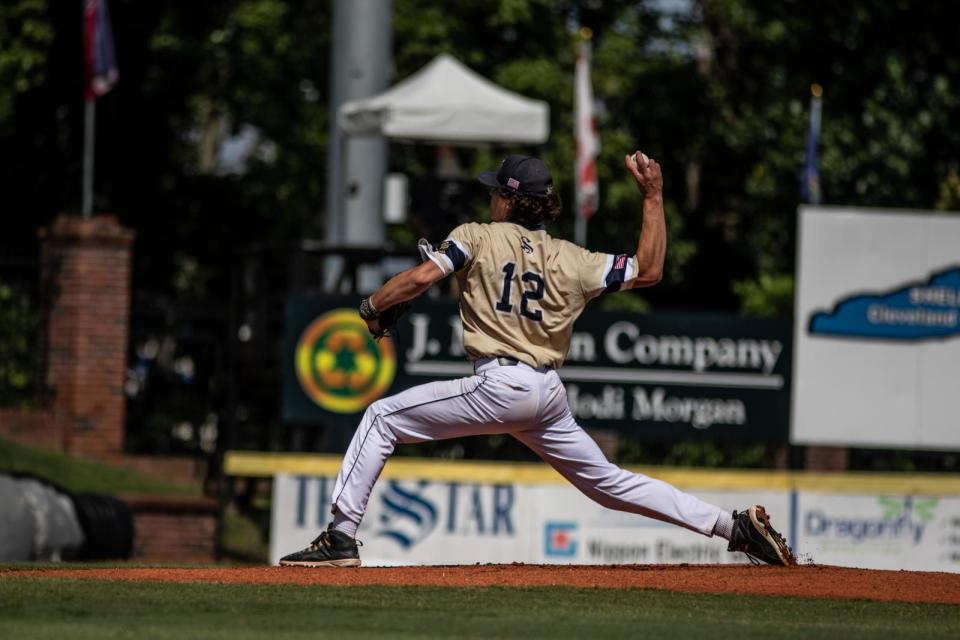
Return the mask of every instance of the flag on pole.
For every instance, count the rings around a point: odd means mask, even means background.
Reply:
[[[806,148],[801,187],[801,197],[804,202],[815,204],[820,204],[822,198],[819,173],[819,141],[821,125],[822,87],[815,83],[811,88],[810,116],[809,129],[806,140]]]
[[[594,103],[590,77],[591,35],[588,29],[581,29],[582,39],[575,69],[575,91],[574,102],[576,153],[576,184],[577,218],[586,221],[597,211],[599,202],[598,184],[596,170],[596,159],[599,149],[599,143],[594,114]]]
[[[84,61],[85,65],[84,99],[84,138],[82,188],[82,212],[85,219],[92,216],[94,175],[95,112],[96,98],[108,92],[117,81],[118,77],[113,40],[108,11],[107,0],[83,0]]]
[[[117,81],[118,77],[111,26],[110,24],[107,0],[84,0],[84,49],[86,74],[85,93],[86,100],[94,100],[108,92]]]

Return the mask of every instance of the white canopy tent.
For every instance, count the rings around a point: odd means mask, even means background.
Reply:
[[[546,102],[529,99],[504,89],[471,70],[448,54],[441,54],[422,69],[385,92],[373,97],[344,103],[338,110],[338,121],[343,132],[349,136],[379,135],[390,138],[457,144],[494,143],[543,144],[549,136],[549,108]]]

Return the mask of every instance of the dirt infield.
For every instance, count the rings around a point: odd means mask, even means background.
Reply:
[[[695,593],[746,594],[927,603],[960,604],[960,574],[925,572],[863,570],[828,566],[801,566],[788,568],[753,566],[628,565],[616,566],[554,566],[517,564],[344,569],[326,568],[315,569],[270,567],[210,568],[76,568],[22,567],[0,569],[0,580],[24,577],[96,579],[137,581],[359,586],[380,585],[390,586],[519,587],[558,586],[608,588],[649,588]]]

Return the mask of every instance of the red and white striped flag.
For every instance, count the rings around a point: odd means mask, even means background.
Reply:
[[[594,104],[590,76],[590,67],[591,47],[590,40],[585,38],[581,43],[575,70],[575,88],[574,105],[576,148],[576,176],[577,216],[587,221],[598,209],[599,197],[596,170],[596,160],[599,150],[599,142],[594,115]]]
[[[86,100],[93,100],[109,91],[117,81],[118,77],[110,19],[106,0],[84,0],[84,49],[86,76],[85,93]]]

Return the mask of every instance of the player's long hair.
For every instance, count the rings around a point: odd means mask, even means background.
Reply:
[[[510,213],[508,221],[528,227],[536,227],[556,220],[562,212],[562,204],[559,195],[555,192],[543,197],[538,197],[519,194],[502,188],[500,194],[511,201]]]

